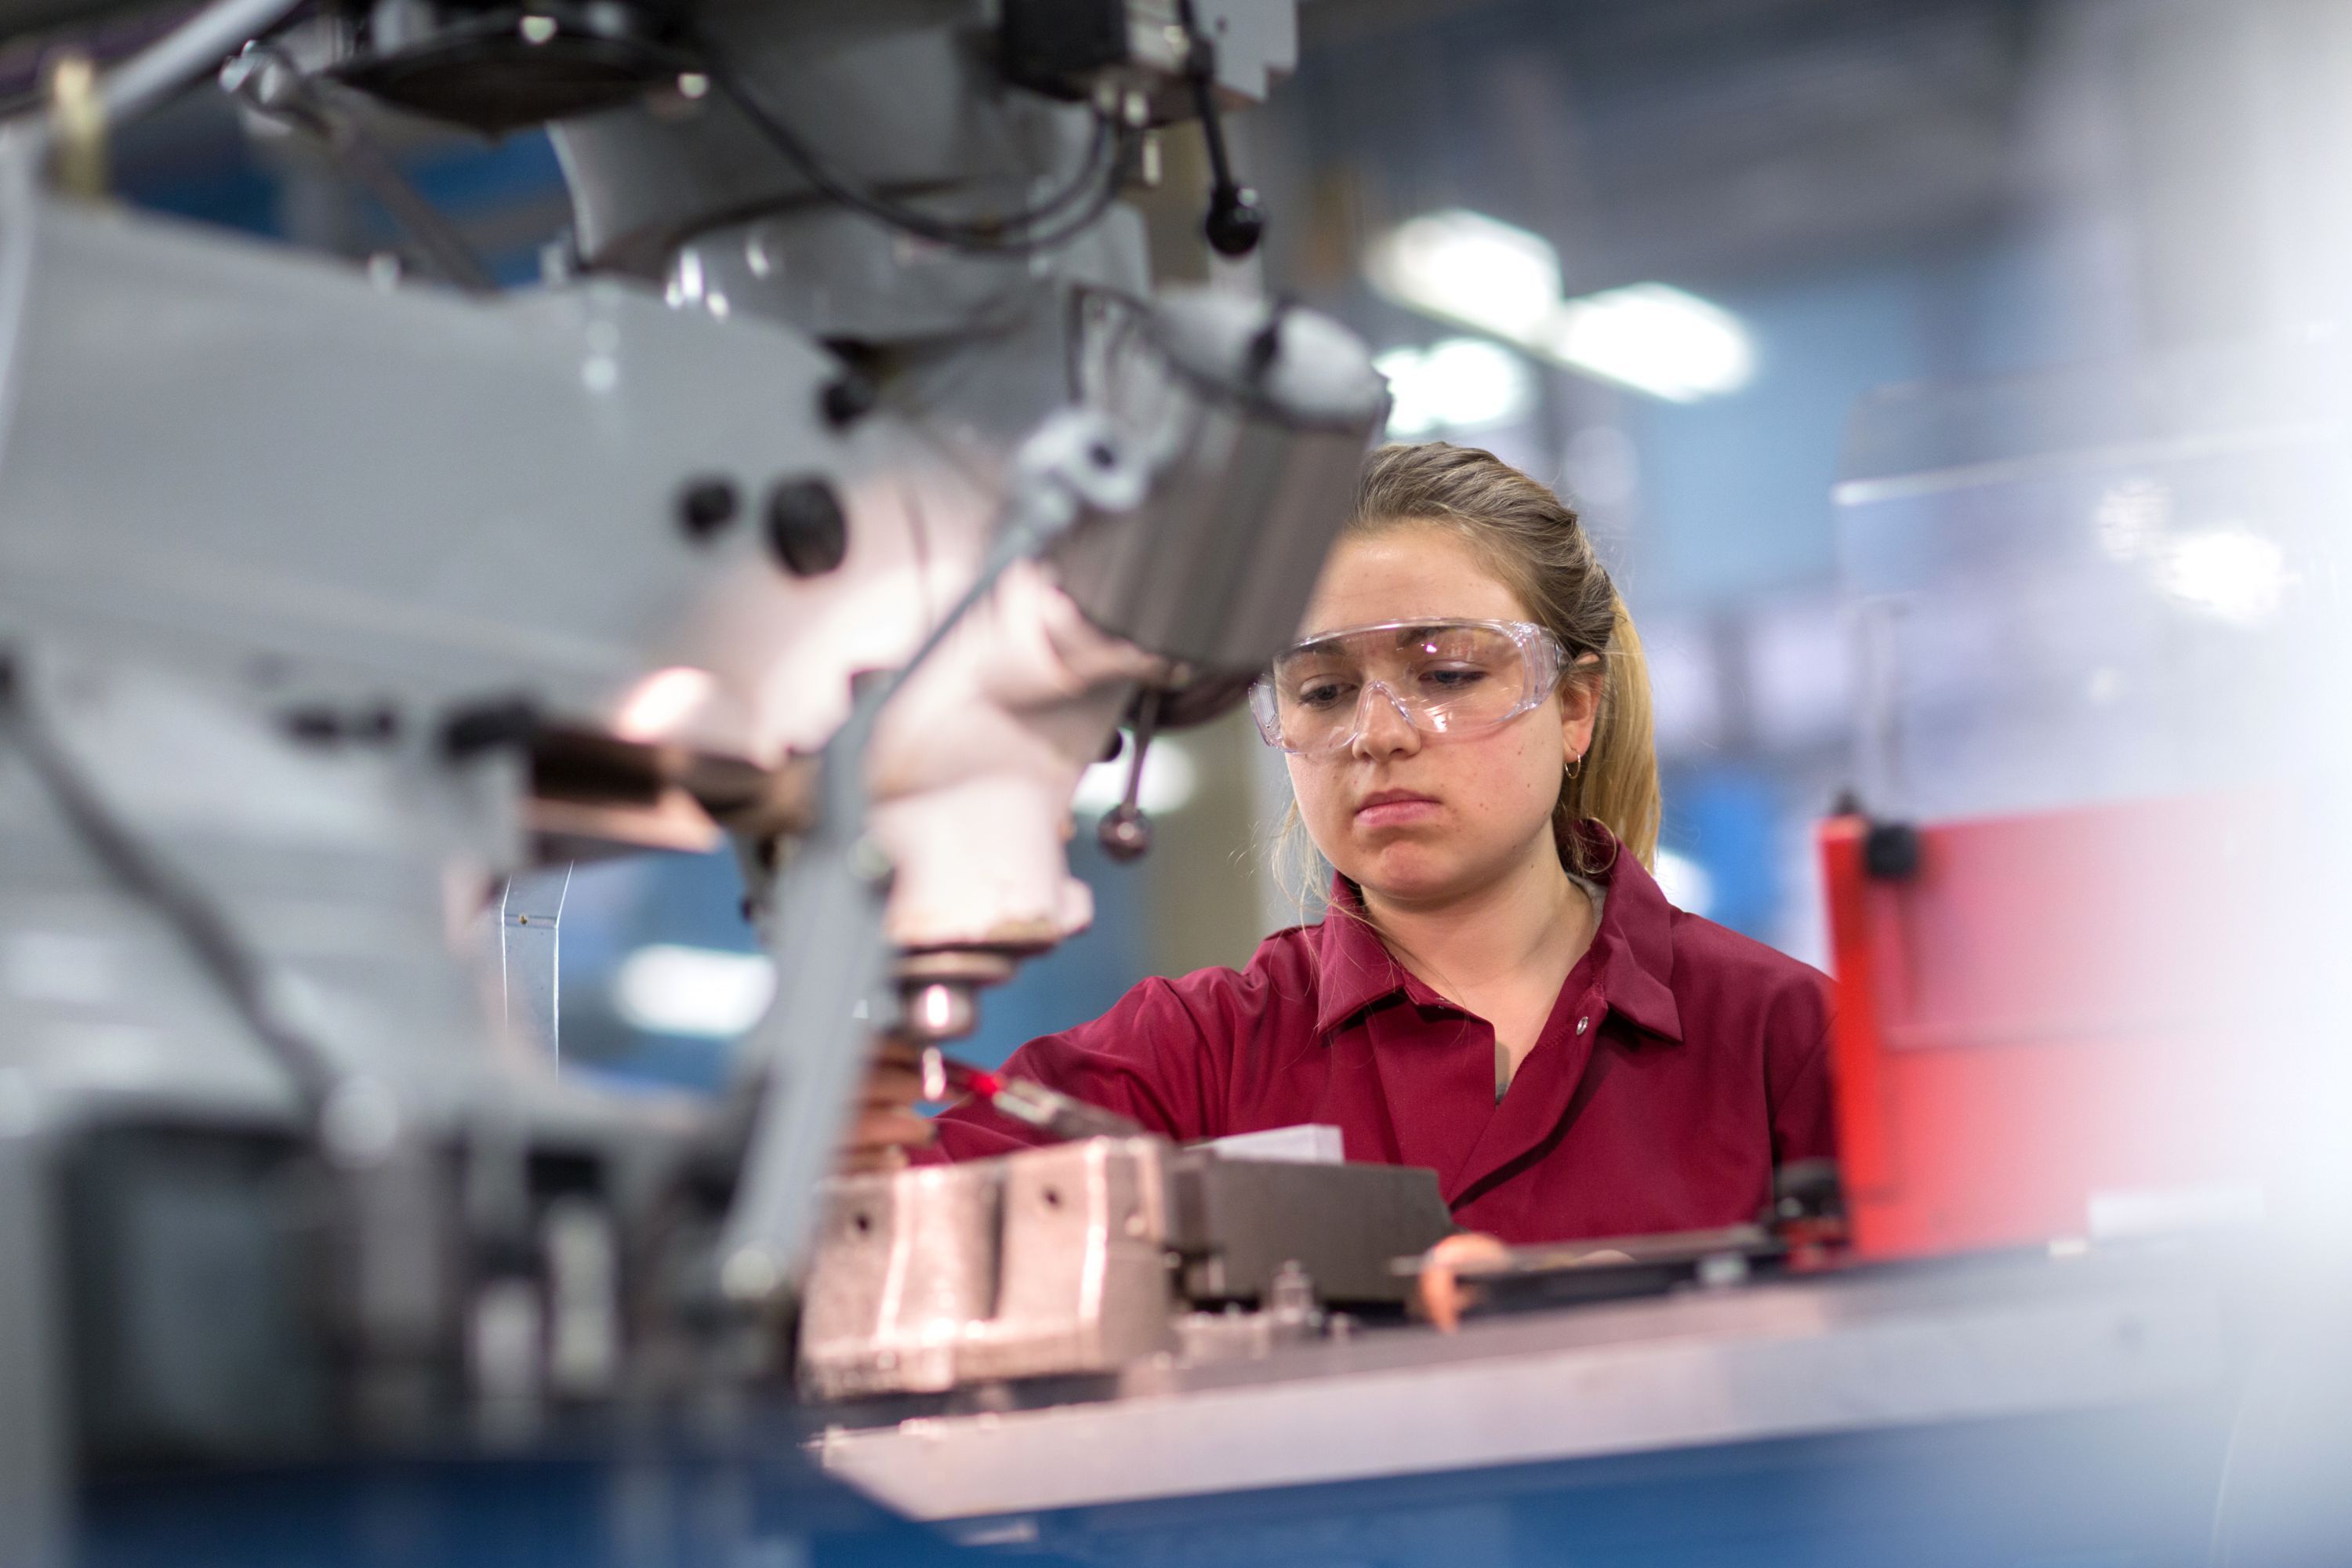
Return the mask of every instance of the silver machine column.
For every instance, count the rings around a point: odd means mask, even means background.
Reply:
[[[0,1275],[59,1313],[12,1318],[0,1353],[9,1563],[57,1555],[72,1478],[153,1462],[240,1462],[550,1434],[609,1402],[772,1382],[832,1145],[877,1033],[925,1034],[902,998],[944,985],[962,1001],[1087,920],[1058,837],[1073,785],[1127,712],[1205,718],[1290,634],[1387,398],[1360,343],[1323,317],[1244,300],[1153,294],[1138,216],[1120,202],[1159,127],[1264,96],[1296,54],[1287,0],[727,4],[330,3],[225,0],[0,128]],[[605,1092],[557,1070],[556,904],[515,895],[581,855],[718,845],[740,848],[781,986],[724,1100]],[[110,129],[176,91],[215,91],[327,151],[420,231],[421,271],[400,278],[94,201]],[[384,106],[491,134],[549,123],[574,205],[572,255],[544,286],[496,293],[371,147]],[[1219,156],[1203,243],[1253,244],[1263,217]],[[468,962],[468,924],[499,910],[499,972]]]

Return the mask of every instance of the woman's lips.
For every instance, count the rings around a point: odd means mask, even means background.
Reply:
[[[1404,791],[1381,791],[1370,795],[1355,811],[1354,819],[1359,827],[1380,828],[1411,825],[1434,816],[1439,811],[1439,803],[1433,797]]]

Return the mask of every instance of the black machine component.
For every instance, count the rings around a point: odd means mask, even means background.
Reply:
[[[325,1450],[376,1451],[452,1440],[486,1410],[534,1428],[557,1426],[612,1395],[632,1325],[627,1302],[667,1310],[680,1287],[660,1278],[661,1251],[635,1245],[650,1234],[604,1162],[574,1152],[485,1138],[412,1147],[355,1163],[279,1131],[121,1126],[96,1131],[74,1146],[59,1171],[77,1441],[92,1471],[270,1462]],[[663,1223],[690,1228],[694,1215],[681,1208]],[[691,1199],[691,1182],[664,1187]]]
[[[1192,0],[1177,0],[1172,24],[1139,16],[1128,0],[1004,0],[998,32],[999,66],[1009,80],[1055,97],[1080,101],[1153,68],[1181,79],[1190,110],[1201,123],[1212,173],[1212,192],[1202,233],[1218,254],[1236,258],[1253,252],[1263,236],[1266,217],[1254,189],[1240,183],[1232,169],[1217,100],[1215,42],[1196,18]]]
[[[820,478],[807,477],[778,481],[770,493],[767,510],[768,540],[778,561],[793,576],[808,577],[833,572],[842,564],[847,550],[847,521],[839,498],[831,484]]]
[[[740,492],[732,480],[720,476],[707,476],[691,480],[680,489],[677,503],[677,516],[680,528],[698,543],[714,538],[737,518],[740,507]]]
[[[1150,848],[1150,828],[1139,799],[1149,748],[1161,711],[1160,693],[1150,690],[1138,698],[1131,718],[1134,737],[1126,785],[1120,801],[1101,820],[1097,830],[1101,847],[1115,861],[1129,862],[1140,858]]]
[[[1323,1305],[1353,1309],[1402,1305],[1411,1297],[1415,1279],[1393,1268],[1397,1259],[1416,1257],[1455,1229],[1433,1170],[1357,1163],[1326,1165],[1187,1154],[1174,1163],[1170,1219],[1170,1247],[1182,1257],[1181,1293],[1196,1306],[1265,1305],[1286,1268],[1306,1273]]]
[[[1009,81],[1073,102],[1088,98],[1104,74],[1127,65],[1131,52],[1127,0],[1004,0],[999,28],[999,64]]]
[[[619,106],[677,77],[682,68],[674,46],[675,19],[664,5],[640,0],[530,0],[528,5],[465,3],[461,0],[376,0],[364,17],[359,52],[337,68],[336,76],[356,89],[417,113],[496,136],[530,125]]]
[[[100,1463],[159,1464],[298,1453],[322,1443],[334,1427],[332,1346],[306,1308],[319,1294],[315,1231],[327,1218],[300,1173],[306,1163],[292,1138],[120,1130],[94,1135],[73,1149],[61,1174],[79,1437],[88,1457]]]
[[[1188,38],[1186,67],[1211,164],[1213,182],[1210,205],[1202,232],[1212,248],[1221,255],[1234,258],[1253,252],[1261,240],[1266,219],[1255,189],[1239,184],[1232,170],[1217,106],[1213,45],[1197,25],[1192,0],[1179,0],[1183,29]]]

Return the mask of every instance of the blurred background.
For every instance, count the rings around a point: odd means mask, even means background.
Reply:
[[[1648,643],[1666,790],[1662,877],[1675,901],[1819,964],[1826,958],[1811,835],[1836,798],[1933,818],[2240,783],[2300,742],[2263,705],[2341,594],[2331,527],[2346,494],[2337,331],[2352,267],[2352,6],[2300,0],[1310,0],[1297,79],[1235,128],[1239,159],[1274,219],[1265,252],[1220,284],[1286,294],[1335,312],[1371,338],[1397,392],[1391,437],[1484,445],[1562,490],[1593,530]],[[1098,907],[1096,927],[987,998],[975,1061],[1101,1011],[1140,975],[1245,961],[1261,934],[1314,914],[1269,873],[1266,848],[1288,798],[1279,763],[1239,714],[1155,743],[1142,785],[1156,843],[1139,864],[1109,863],[1090,832],[1124,782],[1114,766],[1088,777],[1073,857]],[[771,990],[724,854],[583,864],[533,895],[562,902],[562,1054],[570,1065],[669,1082],[709,1085]],[[119,175],[141,203],[359,257],[392,249],[385,216],[296,147],[203,94],[124,135]],[[420,131],[400,148],[408,173],[515,284],[563,259],[565,210],[551,150],[536,132],[489,144]],[[1202,155],[1190,128],[1167,137],[1162,187],[1144,198],[1163,279],[1197,273]],[[31,84],[37,61],[0,60],[0,81]]]

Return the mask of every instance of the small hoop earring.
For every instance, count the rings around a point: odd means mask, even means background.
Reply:
[[[1565,769],[1567,777],[1573,780],[1579,777],[1583,758],[1580,753],[1568,761]]]

